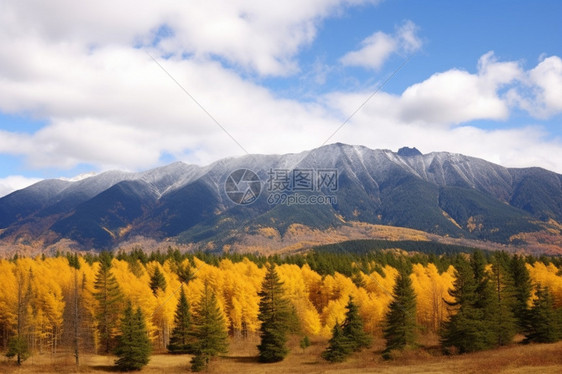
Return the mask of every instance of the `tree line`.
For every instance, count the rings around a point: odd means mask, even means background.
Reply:
[[[118,355],[117,366],[122,369],[138,369],[147,363],[151,350],[193,354],[192,370],[202,370],[218,355],[228,352],[229,335],[243,337],[251,333],[260,334],[259,361],[264,362],[280,361],[287,355],[287,334],[301,334],[303,350],[310,344],[309,335],[330,338],[322,357],[330,361],[343,361],[352,353],[368,347],[373,336],[382,336],[387,343],[382,357],[391,358],[396,350],[417,346],[418,336],[431,332],[439,334],[444,353],[464,353],[510,344],[517,333],[524,335],[526,342],[553,342],[562,336],[562,276],[556,261],[509,255],[502,252],[443,255],[408,254],[398,251],[384,251],[354,255],[314,252],[305,255],[279,256],[182,254],[172,249],[165,253],[148,254],[138,249],[128,252],[79,255],[72,253],[51,257],[0,259],[0,347],[20,364],[33,352],[56,352],[62,349],[72,351],[79,365],[81,352]]]

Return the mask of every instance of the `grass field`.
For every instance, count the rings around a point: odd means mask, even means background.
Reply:
[[[494,350],[455,356],[442,356],[437,348],[426,348],[402,353],[392,361],[383,361],[380,356],[383,342],[375,342],[373,348],[354,355],[347,362],[339,364],[330,364],[320,358],[320,354],[325,347],[325,341],[315,341],[304,353],[298,346],[296,339],[290,342],[292,349],[288,357],[282,362],[271,364],[259,364],[256,359],[256,339],[249,339],[232,342],[229,355],[217,358],[211,364],[207,373],[266,373],[270,374],[285,373],[297,374],[302,373],[397,373],[522,373],[562,373],[562,343],[535,345],[516,345]],[[74,357],[70,354],[60,353],[53,357],[51,354],[34,355],[19,367],[4,357],[0,358],[0,373],[102,373],[115,372],[113,365],[115,357],[94,355],[82,355],[80,368],[74,365]],[[164,373],[169,374],[189,372],[190,355],[153,354],[150,362],[140,373]]]

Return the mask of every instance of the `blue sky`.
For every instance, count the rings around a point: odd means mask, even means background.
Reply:
[[[288,0],[280,3],[260,0],[207,0],[183,2],[120,1],[100,0],[87,5],[59,0],[48,1],[0,1],[0,196],[45,178],[68,177],[111,169],[143,170],[178,160],[204,165],[217,159],[251,153],[289,153],[319,147],[374,91],[378,91],[329,142],[342,142],[395,150],[405,145],[418,147],[422,152],[443,151],[463,153],[511,167],[539,166],[562,173],[562,1],[450,1]],[[227,134],[187,95],[186,90],[229,133]]]

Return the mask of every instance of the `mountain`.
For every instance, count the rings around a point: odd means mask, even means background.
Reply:
[[[189,243],[218,250],[239,248],[241,242],[250,250],[279,243],[294,246],[323,237],[322,242],[348,239],[359,233],[365,238],[392,227],[404,228],[409,236],[455,238],[523,247],[532,246],[553,252],[561,251],[562,223],[562,175],[539,168],[507,168],[476,158],[444,152],[422,154],[418,149],[405,147],[396,152],[337,143],[297,154],[275,155],[251,155],[221,160],[204,167],[177,162],[166,166],[138,173],[111,171],[77,181],[45,180],[0,199],[0,241],[6,245],[48,246],[64,240],[79,248],[112,248],[139,238]]]

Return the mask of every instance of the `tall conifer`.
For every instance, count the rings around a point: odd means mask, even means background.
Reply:
[[[518,333],[527,331],[529,323],[529,309],[528,302],[531,296],[532,286],[529,272],[526,266],[525,260],[520,256],[514,255],[510,262],[510,271],[513,281],[515,291],[514,294],[515,300],[512,307],[512,311],[517,320]]]
[[[111,270],[111,255],[102,253],[100,256],[100,262],[99,269],[96,275],[94,286],[94,296],[97,302],[95,314],[99,336],[100,346],[103,353],[109,354],[113,349],[117,324],[119,319],[120,307],[122,300],[122,296],[117,282]]]
[[[115,363],[118,369],[124,371],[139,370],[149,362],[151,350],[151,344],[148,335],[143,315],[140,307],[134,312],[130,301],[125,310],[120,326],[120,334],[117,338],[117,346],[115,352],[119,358]]]
[[[560,325],[558,316],[554,308],[554,300],[552,295],[547,287],[542,287],[540,284],[536,287],[534,303],[529,312],[529,323],[525,341],[526,342],[550,343],[555,342],[560,338]]]
[[[369,347],[371,343],[371,337],[364,331],[363,322],[359,314],[359,310],[357,306],[353,301],[353,299],[350,295],[346,308],[347,310],[345,315],[345,319],[342,325],[342,331],[345,337],[348,339],[350,347],[353,351],[360,351],[361,349]]]
[[[174,320],[174,328],[172,332],[169,345],[167,347],[170,353],[182,354],[183,353],[191,353],[192,351],[191,337],[190,335],[192,326],[191,325],[191,317],[189,305],[182,284],[180,296],[176,310]]]
[[[455,280],[453,289],[448,291],[454,302],[447,302],[452,314],[448,321],[445,322],[441,333],[441,340],[443,347],[447,351],[454,346],[459,353],[471,352],[489,348],[490,344],[489,332],[487,329],[483,308],[479,307],[480,298],[476,291],[481,288],[482,283],[477,281],[474,275],[474,267],[460,256],[455,263]],[[481,270],[477,266],[476,271]]]
[[[260,333],[261,341],[258,346],[260,362],[275,362],[283,360],[288,352],[286,345],[287,338],[286,336],[288,328],[287,324],[289,319],[290,313],[289,303],[283,296],[282,282],[280,282],[274,263],[267,266],[267,271],[259,293],[260,299],[258,319],[261,321]]]
[[[385,357],[391,350],[402,349],[408,345],[414,345],[416,336],[416,296],[409,275],[402,270],[397,276],[395,285],[393,291],[393,298],[386,316],[386,326],[384,330],[384,337],[386,340]]]
[[[329,342],[328,348],[322,353],[322,357],[326,360],[330,362],[341,362],[345,361],[347,357],[352,351],[350,343],[348,339],[344,334],[341,326],[337,320],[332,330],[332,336]]]
[[[154,295],[156,295],[159,289],[164,292],[165,291],[167,286],[166,281],[164,276],[160,270],[158,264],[155,268],[154,272],[150,279],[150,287]]]
[[[194,329],[192,334],[195,340],[193,351],[195,355],[191,362],[193,371],[201,371],[207,367],[211,359],[221,353],[226,353],[228,350],[228,336],[223,315],[218,303],[214,291],[213,293],[206,282],[204,289],[194,315]]]
[[[488,306],[487,315],[486,319],[489,323],[489,327],[493,335],[495,345],[500,346],[510,344],[517,330],[517,322],[513,314],[513,308],[515,303],[513,282],[509,272],[506,268],[507,264],[502,260],[502,253],[495,253],[491,269],[490,285],[493,290],[493,296],[491,301]]]

